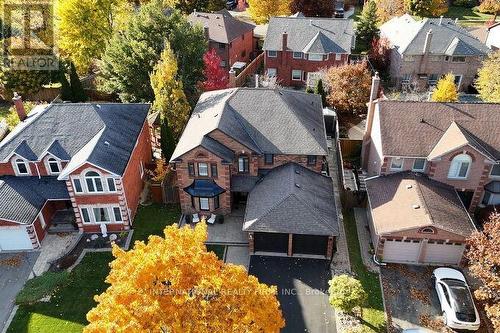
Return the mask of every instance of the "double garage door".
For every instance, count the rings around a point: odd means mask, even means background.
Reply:
[[[293,234],[292,239],[292,254],[314,255],[327,256],[328,236],[305,235]],[[286,255],[288,254],[289,234],[281,233],[259,233],[257,231],[254,235],[254,252],[265,252]]]
[[[33,249],[33,246],[25,227],[23,226],[14,226],[10,227],[0,227],[0,251],[4,251],[23,250]]]
[[[447,243],[430,241],[426,244],[418,240],[386,240],[384,244],[383,261],[392,263],[425,264],[446,264],[457,265],[461,261],[465,247],[465,244],[455,243]]]

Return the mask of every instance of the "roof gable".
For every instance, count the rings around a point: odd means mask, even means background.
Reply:
[[[213,41],[227,44],[247,32],[252,31],[255,27],[254,25],[241,21],[233,17],[227,10],[224,9],[214,13],[196,12],[191,13],[188,17],[188,21],[194,24],[198,24],[208,28],[209,38]]]
[[[319,53],[323,54],[332,53],[341,53],[345,51],[332,40],[326,36],[322,31],[319,31],[304,48],[303,53]]]

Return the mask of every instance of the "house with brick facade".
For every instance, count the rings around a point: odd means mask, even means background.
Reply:
[[[366,184],[370,207],[373,242],[380,256],[386,261],[422,263],[458,264],[465,247],[465,239],[473,230],[468,212],[472,213],[480,205],[491,205],[500,204],[499,188],[500,178],[500,104],[476,103],[449,103],[394,101],[373,98],[377,89],[372,88],[372,100],[369,104],[362,153],[362,167],[368,178]],[[431,240],[437,244],[428,247],[430,253],[436,253],[434,257],[425,254],[425,246]],[[377,247],[385,242],[390,248]],[[381,227],[377,229],[377,225],[387,225],[388,230]],[[378,78],[374,77],[374,88],[378,83]]]
[[[333,186],[331,178],[325,175],[325,158],[328,152],[321,100],[317,95],[285,90],[256,88],[235,88],[204,93],[200,98],[171,158],[170,162],[176,170],[181,208],[184,214],[197,214],[207,216],[211,214],[224,215],[230,214],[236,207],[244,209],[243,231],[248,232],[251,253],[280,253],[286,255],[305,254],[331,257],[338,232],[337,214],[333,197]]]
[[[195,25],[199,25],[203,27],[205,36],[208,41],[208,49],[214,49],[221,60],[220,67],[227,69],[228,73],[234,63],[239,62],[249,63],[255,57],[256,45],[257,42],[253,35],[254,25],[241,21],[235,18],[225,9],[214,13],[196,12],[190,14],[187,19],[191,23]]]
[[[150,104],[96,104],[92,103],[54,104],[36,107],[27,118],[20,97],[15,97],[15,103],[21,122],[0,144],[0,250],[27,250],[39,247],[47,232],[100,232],[104,228],[112,233],[130,229],[138,206],[140,194],[142,190],[145,164],[151,162],[151,146],[147,116]]]
[[[265,70],[268,76],[275,77],[282,86],[314,86],[319,76],[319,71],[324,68],[343,65],[347,64],[352,50],[355,46],[355,36],[353,28],[353,21],[349,19],[321,18],[309,18],[297,15],[290,17],[271,17],[263,48],[265,52],[264,61]]]
[[[458,25],[456,21],[446,18],[425,18],[421,20],[417,20],[406,14],[400,17],[394,17],[380,27],[380,36],[388,39],[391,45],[390,62],[390,74],[392,83],[398,87],[403,87],[416,83],[419,88],[426,88],[433,85],[444,75],[451,72],[455,77],[455,83],[460,90],[466,90],[473,82],[484,58],[490,51],[486,45],[468,32],[465,28]]]

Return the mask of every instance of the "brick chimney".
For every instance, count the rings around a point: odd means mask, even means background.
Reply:
[[[432,40],[433,33],[431,28],[429,30],[426,35],[423,51],[423,55],[420,61],[419,68],[419,73],[427,73],[426,69],[428,61],[429,55],[429,51]]]
[[[203,31],[205,40],[208,42],[209,40],[209,28],[208,26],[204,26]]]
[[[365,132],[363,136],[363,140],[361,156],[362,160],[362,168],[367,170],[367,165],[369,156],[369,152],[371,139],[371,133],[373,124],[373,120],[375,111],[375,100],[377,100],[379,96],[380,84],[380,78],[378,72],[375,72],[375,74],[372,78],[372,82],[369,100],[367,104],[368,108],[367,113],[365,129]]]
[[[287,32],[283,32],[282,35],[282,50],[285,51],[287,50],[287,40],[288,36]]]
[[[424,45],[423,52],[425,54],[427,54],[429,50],[432,39],[433,34],[432,29],[429,29],[429,31],[427,33]]]
[[[27,118],[27,114],[23,104],[22,97],[16,92],[14,92],[14,96],[12,99],[13,102],[17,113],[20,120],[21,121],[25,120]]]

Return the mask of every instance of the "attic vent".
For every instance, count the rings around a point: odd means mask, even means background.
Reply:
[[[300,174],[300,171],[299,170],[295,170],[296,175],[297,174]]]
[[[421,118],[420,121],[420,123],[426,123],[425,119],[423,118]]]
[[[407,184],[406,189],[410,189],[414,186],[411,185],[408,185]]]
[[[96,107],[100,109],[101,107],[101,105],[100,104],[96,104]]]
[[[301,188],[301,186],[299,184],[295,183],[295,185],[297,188]]]
[[[104,141],[104,143],[107,147],[108,146],[111,144],[107,141]]]
[[[218,113],[214,115],[214,118],[218,116]]]
[[[420,207],[420,205],[416,204],[412,205],[412,208],[415,209],[419,209]]]

